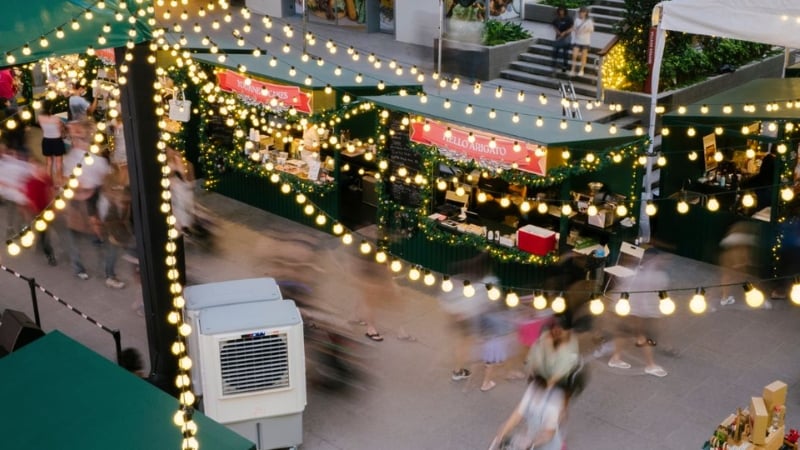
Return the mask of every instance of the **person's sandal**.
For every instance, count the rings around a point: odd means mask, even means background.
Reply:
[[[649,346],[654,347],[658,344],[652,339],[648,338],[643,342],[637,341],[635,344],[636,347],[640,347]]]
[[[496,388],[496,383],[493,381],[491,381],[481,386],[480,390],[483,392],[486,392],[492,390],[495,386]]]
[[[608,366],[614,368],[624,369],[628,369],[632,368],[630,364],[624,361],[620,360],[613,360],[613,359],[608,361]]]
[[[380,333],[375,332],[377,333],[365,333],[365,336],[374,341],[379,342],[383,341],[384,339],[380,334]]]

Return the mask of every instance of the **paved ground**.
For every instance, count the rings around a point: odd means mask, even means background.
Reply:
[[[657,359],[670,373],[662,379],[643,374],[641,354],[633,347],[625,349],[625,358],[635,366],[627,372],[607,367],[605,358],[590,363],[592,378],[588,388],[573,404],[569,418],[567,443],[571,450],[667,449],[697,450],[721,419],[759,393],[764,385],[778,378],[789,384],[787,423],[796,428],[800,423],[800,326],[800,309],[777,301],[771,310],[746,310],[739,295],[737,303],[694,318],[687,313],[688,290],[672,294],[682,312],[661,321]],[[305,418],[305,448],[317,450],[404,449],[483,449],[525,389],[520,381],[501,381],[493,392],[481,393],[477,379],[458,383],[450,381],[453,339],[447,320],[430,293],[401,284],[401,301],[381,303],[377,323],[388,340],[369,346],[369,364],[375,377],[368,390],[348,396],[311,388]],[[258,276],[285,269],[287,259],[296,264],[312,256],[318,272],[317,301],[332,309],[355,336],[361,337],[364,329],[346,323],[354,314],[360,282],[344,262],[353,249],[344,249],[331,237],[211,193],[200,200],[216,214],[220,229],[218,253],[208,255],[189,245],[187,259],[190,284]],[[133,282],[131,264],[121,261],[117,273],[130,285],[119,292],[103,286],[101,264],[94,249],[86,242],[84,250],[92,280],[80,281],[71,274],[60,238],[56,236],[60,265],[50,268],[42,255],[30,251],[14,259],[3,255],[2,263],[36,280],[71,304],[108,326],[122,330],[123,345],[147,349],[144,321],[131,306],[140,296],[140,288]],[[40,294],[40,310],[45,330],[59,329],[108,358],[113,355],[113,342],[110,337],[69,310]],[[358,48],[431,69],[433,64],[432,49],[395,43],[389,35],[365,35],[318,25],[319,36],[358,41]],[[645,258],[662,263],[672,289],[719,284],[723,272],[714,266],[651,250]],[[32,315],[27,284],[9,274],[0,273],[0,308],[15,308]],[[413,343],[394,339],[402,326],[419,340]],[[646,288],[659,290],[645,271],[637,281]],[[589,356],[594,349],[585,335],[583,351]],[[709,300],[719,300],[719,291],[708,289]],[[559,114],[557,105],[550,103],[555,115]],[[0,222],[5,224],[5,207]]]
[[[400,300],[380,302],[376,320],[387,341],[373,344],[362,337],[363,328],[345,322],[352,319],[363,280],[353,273],[348,262],[355,249],[344,247],[329,236],[215,194],[207,194],[201,199],[219,218],[219,252],[210,255],[189,244],[187,261],[190,284],[284,273],[286,267],[313,260],[313,265],[295,273],[312,273],[317,281],[315,302],[334,311],[338,321],[365,343],[373,380],[368,389],[349,395],[310,388],[305,420],[305,449],[484,449],[494,431],[519,398],[524,387],[520,381],[500,381],[493,391],[481,393],[477,378],[457,383],[448,379],[452,363],[453,337],[446,317],[430,293],[400,282]],[[607,367],[605,358],[590,363],[592,378],[588,389],[574,403],[570,412],[567,443],[572,450],[657,449],[688,450],[698,448],[721,419],[759,393],[764,385],[779,378],[790,385],[787,422],[795,427],[800,421],[800,353],[798,349],[800,309],[777,300],[772,310],[749,310],[741,306],[741,295],[734,306],[713,306],[720,294],[709,288],[708,295],[714,312],[692,317],[686,311],[688,292],[672,294],[682,312],[659,322],[659,350],[670,348],[671,353],[657,352],[656,359],[671,373],[660,379],[644,374],[642,355],[631,345],[623,356],[634,365],[628,372]],[[3,257],[3,263],[25,275],[34,276],[39,283],[100,322],[122,331],[123,345],[146,349],[144,321],[131,307],[141,293],[131,278],[129,262],[119,261],[119,274],[130,286],[118,291],[103,286],[100,264],[88,242],[84,249],[92,280],[78,281],[67,266],[63,248],[56,236],[60,265],[50,268],[42,255],[31,251],[15,258]],[[103,332],[45,296],[39,295],[43,327],[48,330],[57,328],[109,358],[113,353],[113,341]],[[645,258],[667,272],[670,288],[719,284],[721,269],[650,249]],[[27,283],[0,272],[0,307],[18,309],[32,315]],[[644,272],[640,276],[636,288],[661,289],[647,280],[664,279]],[[395,338],[401,326],[418,339],[415,343]],[[588,359],[593,349],[588,335],[582,338]],[[479,363],[472,368],[480,375]]]

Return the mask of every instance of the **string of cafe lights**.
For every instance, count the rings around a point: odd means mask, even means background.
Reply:
[[[331,53],[335,53],[339,46],[346,47],[349,54],[357,61],[360,54],[369,54],[370,60],[378,70],[382,65],[381,58],[390,62],[388,67],[402,74],[402,64],[399,65],[397,60],[371,52],[358,49],[350,45],[328,38],[326,45]],[[781,104],[785,104],[787,108],[800,107],[800,99],[786,99],[772,102],[764,105],[766,112],[777,111]],[[434,79],[440,79],[439,88],[446,88],[448,80],[444,78],[442,74],[433,74]],[[742,105],[745,112],[755,113],[757,108],[751,103],[746,103]],[[645,109],[643,105],[632,105],[630,111],[635,114],[643,113]],[[249,19],[253,15],[246,6],[239,11],[244,19]],[[293,33],[291,24],[285,21],[277,20],[279,24],[283,23],[283,31]],[[452,89],[456,90],[462,83],[458,77],[450,79]],[[272,28],[273,17],[263,15],[263,21],[268,28]],[[313,32],[307,32],[304,38],[312,44],[317,40]],[[719,105],[722,112],[728,114],[732,111],[732,104]],[[608,104],[610,111],[621,111],[624,107],[620,104]],[[472,85],[473,91],[477,94],[481,91],[482,85],[479,80]],[[502,96],[502,85],[493,86],[490,82],[487,86],[495,88],[497,96]],[[597,101],[588,100],[586,106],[588,110],[600,105]],[[521,102],[526,96],[523,90],[513,92]],[[657,114],[664,114],[665,106],[659,105],[656,109]],[[227,13],[224,18],[225,23],[229,23],[233,20],[231,14]],[[247,22],[243,29],[248,34],[253,27]],[[703,113],[713,112],[706,104],[702,110]],[[244,45],[241,39],[241,34],[233,33],[240,41],[239,46]],[[180,17],[184,20],[188,19],[188,14],[184,11]],[[681,106],[676,109],[681,113],[686,110],[686,106]],[[219,21],[215,21],[211,27],[219,29]],[[225,10],[229,6],[227,2],[221,2]],[[201,29],[200,24],[195,24],[195,30]],[[209,7],[213,10],[213,2],[209,2]],[[411,64],[405,64],[412,67],[412,74],[415,66]],[[284,49],[290,45],[285,42]]]
[[[529,293],[532,298],[531,307],[537,310],[551,309],[555,313],[564,312],[569,305],[562,290],[502,286],[497,284],[476,282],[468,279],[455,279],[447,274],[439,274],[418,264],[410,263],[393,254],[379,244],[372,244],[367,237],[345,227],[301,192],[293,192],[290,184],[282,184],[280,192],[286,195],[294,194],[296,202],[307,216],[315,216],[314,223],[321,228],[331,224],[331,232],[340,238],[343,244],[350,246],[360,239],[357,250],[364,255],[373,254],[375,263],[388,265],[389,270],[396,274],[403,272],[404,266],[408,266],[407,278],[411,281],[421,281],[426,286],[432,287],[438,283],[443,292],[451,292],[459,281],[462,286],[462,294],[468,298],[475,296],[478,289],[485,289],[487,297],[492,301],[497,301],[504,297],[506,305],[513,308],[521,305],[521,293]],[[688,303],[688,310],[696,315],[709,311],[705,294],[707,289],[735,286],[742,286],[746,304],[753,309],[761,308],[765,302],[765,296],[753,281],[731,283],[706,285],[699,287],[679,287],[666,290],[635,290],[582,293],[588,300],[589,311],[595,315],[603,314],[606,308],[606,303],[616,296],[613,307],[614,312],[620,316],[627,316],[631,313],[630,295],[657,295],[659,299],[659,311],[665,315],[672,315],[677,311],[677,307],[669,292],[689,292],[693,293]],[[767,280],[759,280],[759,284],[766,281],[794,280],[788,296],[793,303],[800,306],[800,275],[791,277],[778,277]]]
[[[175,385],[178,389],[179,408],[173,416],[173,423],[180,428],[183,437],[181,450],[196,450],[200,447],[196,437],[198,429],[197,424],[193,417],[196,398],[191,386],[191,371],[193,363],[187,352],[186,341],[193,329],[185,320],[183,309],[185,304],[177,255],[178,246],[176,241],[181,237],[176,227],[177,219],[173,213],[170,188],[170,175],[172,170],[168,163],[167,150],[171,136],[166,127],[168,110],[163,103],[167,88],[160,81],[156,81],[153,87],[155,93],[153,97],[160,133],[157,145],[158,153],[157,158],[161,166],[161,200],[160,211],[164,214],[167,227],[167,241],[165,248],[167,255],[165,261],[167,268],[166,276],[169,281],[169,291],[172,301],[172,308],[167,317],[167,321],[176,327],[177,337],[170,348],[178,363],[178,373],[175,380]],[[164,77],[164,70],[158,66],[155,70],[159,80]],[[150,60],[155,64],[155,58]]]
[[[24,57],[31,55],[32,51],[36,46],[43,49],[49,47],[51,38],[59,40],[69,39],[69,31],[77,31],[81,29],[81,22],[90,22],[95,20],[95,11],[106,9],[110,5],[104,0],[95,0],[82,12],[73,16],[55,28],[42,33],[38,39],[32,39],[17,47],[6,49],[5,60],[8,65],[15,65],[19,53]],[[131,26],[128,33],[131,38],[135,38],[138,33],[134,25],[138,22],[137,16],[141,18],[147,17],[147,23],[151,26],[155,25],[154,10],[152,4],[146,4],[145,0],[132,0],[139,8],[134,12],[129,12],[126,1],[110,2],[111,7],[117,6],[114,17],[117,22],[127,21]],[[97,45],[102,48],[109,43],[106,34],[111,31],[112,25],[108,23],[103,25],[102,30],[97,39]],[[92,56],[96,49],[90,44],[85,52]],[[127,17],[123,12],[128,13]]]

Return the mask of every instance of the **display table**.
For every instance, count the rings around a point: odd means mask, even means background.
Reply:
[[[751,397],[748,408],[743,410],[739,409],[735,414],[731,414],[718,426],[711,439],[707,442],[704,448],[712,450],[779,450],[784,443],[785,421],[785,403],[787,392],[787,384],[781,381],[775,381],[764,387],[762,397]]]

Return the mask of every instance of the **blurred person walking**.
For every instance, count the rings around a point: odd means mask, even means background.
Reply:
[[[513,342],[515,337],[515,327],[509,315],[509,310],[505,307],[505,303],[498,304],[493,302],[490,306],[491,309],[480,316],[481,341],[481,353],[484,364],[484,375],[480,390],[486,392],[496,387],[494,376],[498,369],[502,368],[511,355]],[[481,297],[478,301],[484,301]],[[483,281],[488,281],[485,277]],[[485,301],[489,301],[488,296]]]
[[[625,291],[651,291],[631,294],[629,300],[631,307],[630,314],[624,317],[616,317],[617,323],[612,354],[608,362],[609,367],[627,370],[631,368],[631,364],[622,359],[622,353],[626,343],[633,343],[635,347],[640,349],[645,361],[644,373],[658,377],[665,377],[669,373],[655,362],[653,349],[657,344],[657,321],[662,315],[659,306],[660,299],[653,290],[658,291],[666,291],[669,284],[669,277],[661,259],[653,257],[639,268],[638,275],[631,280],[615,288]]]
[[[449,292],[442,292],[438,297],[440,305],[451,316],[453,328],[456,332],[457,343],[454,350],[455,368],[450,376],[453,381],[459,381],[469,378],[472,373],[467,366],[473,361],[473,350],[475,346],[475,339],[480,331],[480,316],[489,308],[489,303],[482,295],[478,296],[477,292],[486,291],[485,289],[476,290],[476,296],[470,298],[466,297],[460,287],[455,287]],[[455,264],[453,271],[459,275],[452,277],[458,280],[467,280],[471,282],[484,284],[496,282],[496,278],[491,274],[489,254],[487,252],[483,252],[475,257]]]
[[[515,450],[563,450],[564,440],[560,429],[561,422],[565,414],[565,394],[558,386],[548,386],[548,382],[542,377],[537,375],[532,378],[521,400],[509,417],[500,427],[495,437],[490,445],[488,450],[498,450],[502,449]]]
[[[66,127],[62,119],[55,114],[55,106],[54,102],[50,100],[46,100],[42,111],[37,115],[37,119],[42,131],[42,153],[46,160],[46,169],[48,176],[52,177],[53,181],[58,185],[62,185],[63,163],[63,157],[66,153],[66,146],[63,139],[66,135]]]
[[[96,108],[98,99],[96,97],[90,102],[85,98],[86,92],[86,87],[77,82],[72,85],[72,92],[68,100],[69,121],[81,121],[91,119]]]
[[[525,373],[529,376],[538,376],[543,378],[546,382],[547,387],[551,388],[556,386],[564,392],[566,401],[582,392],[586,384],[586,372],[581,358],[578,339],[576,334],[572,332],[573,326],[573,318],[571,310],[566,310],[565,312],[554,316],[549,328],[531,347],[525,359]]]

